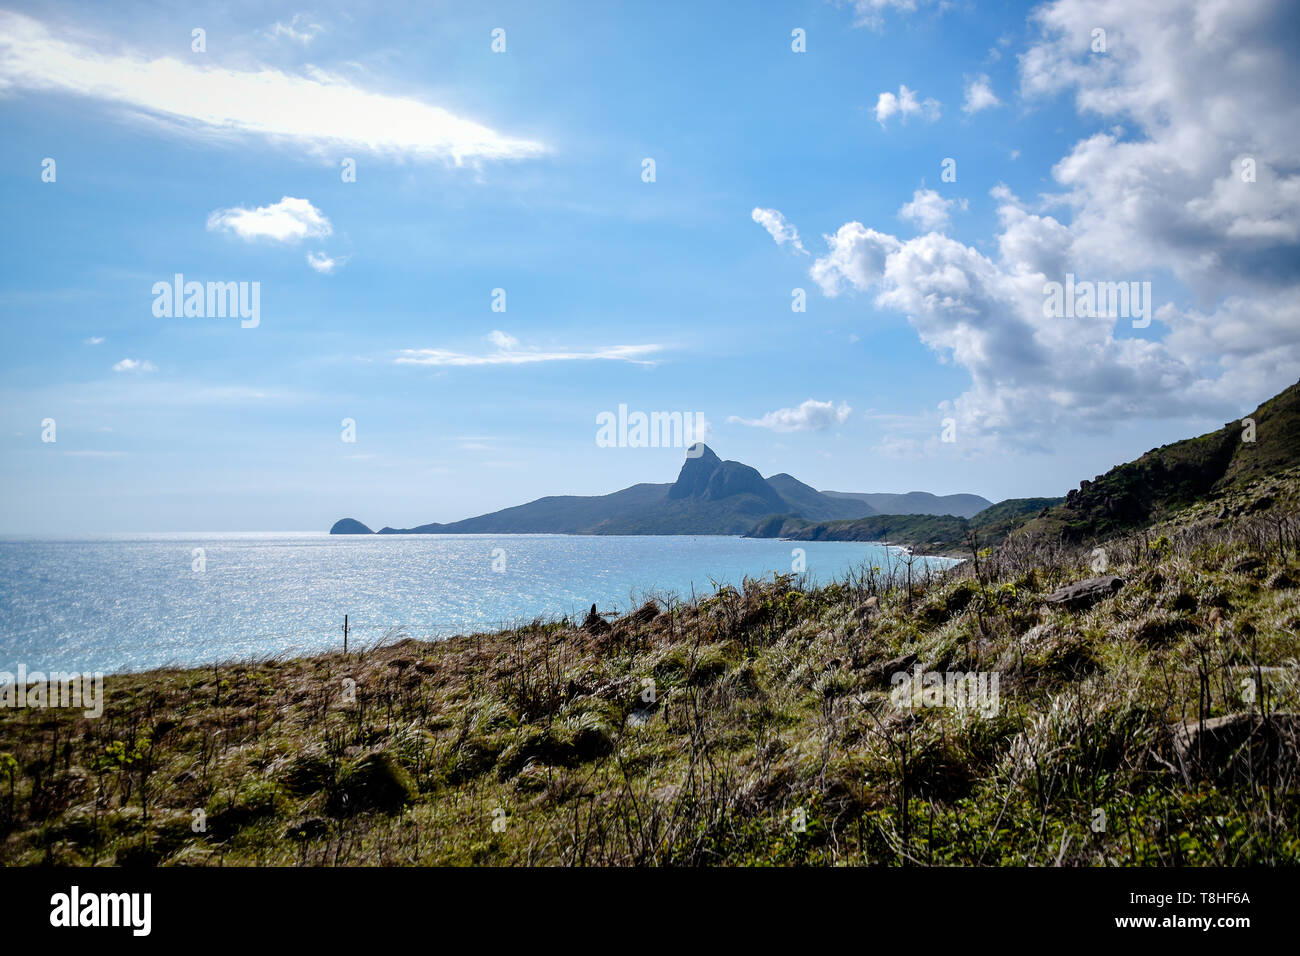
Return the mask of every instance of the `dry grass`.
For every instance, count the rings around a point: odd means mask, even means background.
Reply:
[[[892,577],[870,569],[815,590],[788,576],[690,601],[660,600],[597,634],[557,621],[427,644],[403,638],[359,653],[109,677],[104,716],[94,721],[68,711],[0,710],[0,862],[7,864],[526,864],[599,865],[822,864],[1284,864],[1300,858],[1300,795],[1293,724],[1300,652],[1300,566],[1293,475],[1265,509],[1217,516],[1235,505],[1211,503],[1143,536],[1106,543],[1108,570],[1126,581],[1119,593],[1081,611],[1052,610],[1041,599],[1058,585],[1091,575],[1092,549],[1016,539],[942,576]],[[992,717],[956,707],[899,708],[890,698],[892,675],[916,664],[926,671],[983,671],[999,675],[1000,709]],[[1243,712],[1255,715],[1256,736],[1233,752],[1197,750],[1199,764],[1177,758],[1169,725]]]

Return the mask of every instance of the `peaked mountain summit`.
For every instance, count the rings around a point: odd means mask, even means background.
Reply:
[[[808,521],[829,521],[860,518],[877,513],[871,505],[851,495],[839,497],[825,494],[783,472],[766,479],[754,468],[738,461],[723,460],[704,443],[692,445],[674,483],[638,484],[604,496],[549,496],[521,505],[451,523],[432,523],[406,529],[385,527],[377,533],[548,533],[585,534],[747,534],[759,521],[777,516]],[[364,533],[365,526],[350,518],[336,524],[331,533]]]

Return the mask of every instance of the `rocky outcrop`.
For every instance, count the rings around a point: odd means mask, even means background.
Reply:
[[[676,481],[669,489],[667,496],[669,500],[693,499],[716,501],[738,495],[752,495],[766,503],[772,512],[783,512],[789,510],[789,504],[767,483],[756,469],[739,462],[721,460],[707,445],[697,444],[690,449]]]
[[[1257,713],[1235,713],[1202,721],[1192,720],[1174,724],[1171,728],[1173,751],[1177,769],[1190,779],[1215,778],[1234,774],[1262,781],[1268,773],[1294,770],[1297,756],[1297,738],[1300,733],[1300,715],[1280,712],[1271,714],[1266,718]]]
[[[1112,596],[1122,588],[1124,582],[1121,578],[1112,576],[1101,576],[1082,580],[1061,588],[1046,596],[1044,600],[1046,604],[1073,610],[1085,609],[1105,598]]]

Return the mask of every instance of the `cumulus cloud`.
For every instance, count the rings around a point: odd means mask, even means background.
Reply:
[[[307,238],[319,238],[331,235],[333,230],[329,219],[306,199],[286,196],[276,203],[251,209],[240,207],[215,210],[208,216],[207,229],[211,231],[227,231],[246,241],[263,239],[285,243],[295,243]]]
[[[502,350],[511,350],[517,348],[520,343],[518,339],[509,334],[499,330],[493,330],[487,337],[490,342],[498,348]]]
[[[900,85],[898,95],[888,91],[880,93],[875,108],[875,117],[883,127],[891,116],[899,115],[904,122],[910,116],[918,115],[930,123],[940,118],[941,104],[931,97],[920,101],[916,93],[905,85]]]
[[[964,199],[945,199],[936,190],[916,189],[912,200],[901,207],[899,211],[900,218],[913,222],[922,230],[929,231],[943,230],[950,224],[950,212],[954,207],[965,211],[968,207],[968,201]]]
[[[969,114],[1001,105],[1000,101],[994,93],[988,75],[980,75],[967,83],[965,90],[965,100],[962,109]]]
[[[1300,77],[1289,42],[1300,14],[1288,5],[1258,0],[1206,6],[1190,0],[1158,0],[1135,7],[1121,0],[1057,0],[1038,9],[1032,19],[1040,34],[1020,58],[1021,92],[1028,99],[1071,92],[1080,115],[1107,125],[1071,146],[1052,171],[1061,190],[1036,208],[1000,185],[992,190],[999,223],[995,247],[985,252],[934,232],[906,240],[851,221],[826,237],[827,249],[809,269],[824,294],[866,293],[877,308],[907,316],[923,344],[970,375],[970,388],[937,410],[956,419],[961,440],[991,451],[1002,444],[1049,449],[1065,434],[1107,430],[1130,418],[1230,416],[1295,382],[1300,362],[1300,240],[1300,104],[1291,93]],[[1126,317],[1054,319],[1044,315],[1045,286],[1068,273],[1096,281],[1152,280],[1157,309],[1149,332],[1134,334]],[[1110,24],[1106,55],[1090,54],[1091,30],[1100,23]],[[918,192],[906,217],[919,222],[935,204]]]
[[[897,251],[903,245],[897,238],[866,227],[859,222],[850,222],[841,227],[834,235],[823,237],[831,249],[826,255],[817,259],[809,271],[826,296],[835,297],[846,286],[867,289],[882,276],[888,256]]]
[[[0,11],[0,91],[68,95],[110,104],[124,113],[148,119],[176,135],[223,139],[251,136],[286,142],[318,153],[336,155],[341,150],[391,156],[469,162],[524,159],[546,153],[544,144],[504,134],[414,97],[375,92],[359,86],[347,78],[314,68],[300,75],[269,68],[238,70],[209,65],[206,58],[151,57],[132,53],[109,53],[71,38],[27,15]]]
[[[752,219],[766,230],[779,246],[789,242],[795,249],[804,254],[808,254],[800,239],[797,229],[787,221],[781,212],[775,209],[768,209],[757,207],[752,210]]]
[[[124,358],[112,366],[113,371],[118,372],[124,372],[141,373],[157,371],[157,367],[151,362],[147,360],[138,360],[131,358]]]
[[[1204,296],[1259,283],[1293,283],[1300,254],[1300,171],[1293,160],[1300,152],[1300,100],[1292,94],[1300,79],[1292,41],[1300,14],[1293,5],[1262,0],[1206,5],[1186,0],[1163,0],[1134,7],[1112,0],[1096,3],[1062,0],[1036,10],[1033,18],[1042,36],[1021,58],[1021,91],[1030,99],[1072,92],[1080,114],[1109,122],[1109,128],[1077,143],[1052,171],[1074,213],[1072,225],[1079,255],[1117,268],[1169,268]],[[1107,54],[1089,52],[1093,28],[1107,24]]]
[[[768,413],[757,419],[748,419],[737,416],[728,417],[729,422],[784,432],[826,430],[847,420],[851,412],[849,404],[841,403],[838,407],[831,401],[823,402],[809,399],[797,407],[779,409]]]

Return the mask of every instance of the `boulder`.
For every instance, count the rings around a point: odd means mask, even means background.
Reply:
[[[1235,773],[1262,781],[1270,757],[1275,770],[1294,766],[1297,752],[1296,743],[1300,728],[1300,715],[1275,711],[1266,719],[1257,713],[1236,713],[1201,721],[1191,720],[1174,724],[1170,727],[1176,767],[1190,778],[1212,778]]]
[[[1124,582],[1121,578],[1113,576],[1100,576],[1082,580],[1058,589],[1044,598],[1046,604],[1077,610],[1084,609],[1105,598],[1112,596],[1123,586]]]
[[[908,653],[873,665],[865,671],[864,676],[869,680],[889,686],[893,675],[898,672],[906,671],[914,665],[918,659],[916,653]]]
[[[1233,573],[1242,574],[1253,574],[1264,567],[1264,563],[1258,556],[1252,555],[1245,555],[1240,557],[1231,564],[1230,569]]]

